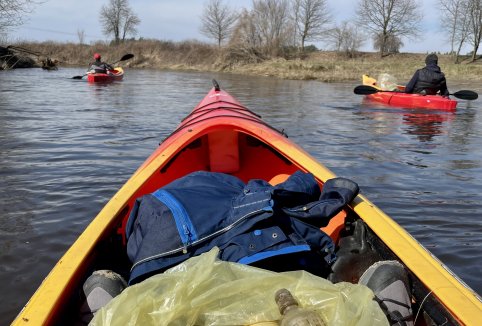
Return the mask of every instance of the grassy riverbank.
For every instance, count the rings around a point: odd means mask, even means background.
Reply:
[[[272,76],[277,78],[301,80],[316,80],[328,82],[360,80],[363,73],[376,77],[381,73],[389,73],[402,83],[408,81],[415,70],[424,66],[424,60],[426,53],[417,54],[405,53],[394,54],[381,58],[378,53],[360,53],[350,59],[339,52],[317,51],[306,54],[301,59],[298,55],[288,59],[284,58],[266,58],[246,49],[232,48],[219,49],[218,47],[193,41],[185,42],[175,42],[151,40],[141,40],[128,42],[115,46],[99,43],[91,45],[65,44],[49,42],[37,43],[22,43],[18,45],[54,59],[59,60],[61,66],[87,66],[94,52],[102,53],[104,60],[110,63],[115,62],[128,52],[135,55],[134,59],[121,63],[123,67],[133,68],[228,72],[238,74]],[[472,63],[465,61],[459,64],[454,64],[452,56],[439,54],[439,64],[446,75],[449,81],[482,81],[482,65],[479,61]]]

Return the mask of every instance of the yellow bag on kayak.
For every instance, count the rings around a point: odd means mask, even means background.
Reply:
[[[236,263],[217,260],[219,249],[215,247],[206,253],[188,260],[166,271],[127,288],[103,308],[96,313],[91,325],[248,325],[266,321],[275,321],[281,318],[277,305],[274,299],[275,292],[281,288],[285,288],[291,291],[301,306],[315,310],[323,318],[327,325],[388,325],[387,319],[377,303],[373,299],[373,292],[366,286],[342,282],[334,284],[327,280],[303,271],[298,271],[279,273]]]

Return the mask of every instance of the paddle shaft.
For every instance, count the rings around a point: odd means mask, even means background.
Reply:
[[[134,55],[132,54],[125,54],[121,59],[115,62],[110,64],[111,65],[113,66],[114,65],[118,63],[119,62],[128,60],[134,57]]]

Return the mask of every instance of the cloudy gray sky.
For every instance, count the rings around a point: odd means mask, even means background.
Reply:
[[[45,40],[78,42],[77,30],[83,30],[85,34],[85,42],[107,39],[102,33],[99,18],[100,8],[109,0],[48,0],[39,6],[29,16],[29,20],[21,27],[9,34],[9,41],[25,40],[30,41],[45,41]],[[138,28],[139,32],[137,36],[165,40],[178,41],[195,39],[210,42],[199,32],[200,22],[200,15],[207,0],[130,0],[129,2],[133,10],[139,17],[141,22]],[[403,52],[418,52],[423,53],[435,51],[445,52],[449,51],[450,47],[440,29],[440,14],[437,8],[437,0],[418,0],[422,5],[424,18],[422,26],[423,30],[422,37],[415,40],[404,40]],[[328,5],[334,17],[336,22],[353,19],[358,0],[328,0]],[[223,0],[226,4],[234,8],[250,8],[253,0]],[[369,40],[363,50],[372,51],[371,42]],[[326,49],[326,45],[319,43],[314,43],[318,48]]]

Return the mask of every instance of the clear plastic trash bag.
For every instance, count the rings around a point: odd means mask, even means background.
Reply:
[[[327,280],[303,271],[278,273],[241,264],[217,260],[218,247],[204,254],[190,259],[162,273],[151,277],[126,289],[95,314],[91,325],[248,325],[259,322],[279,320],[281,317],[273,296],[278,289],[285,288],[291,291],[300,305],[317,311],[328,325],[388,325],[387,319],[378,305],[373,299],[373,292],[366,286],[342,282],[334,284]]]
[[[398,89],[397,81],[396,78],[386,73],[383,73],[379,75],[378,80],[379,85],[382,90],[386,90],[393,91]]]

